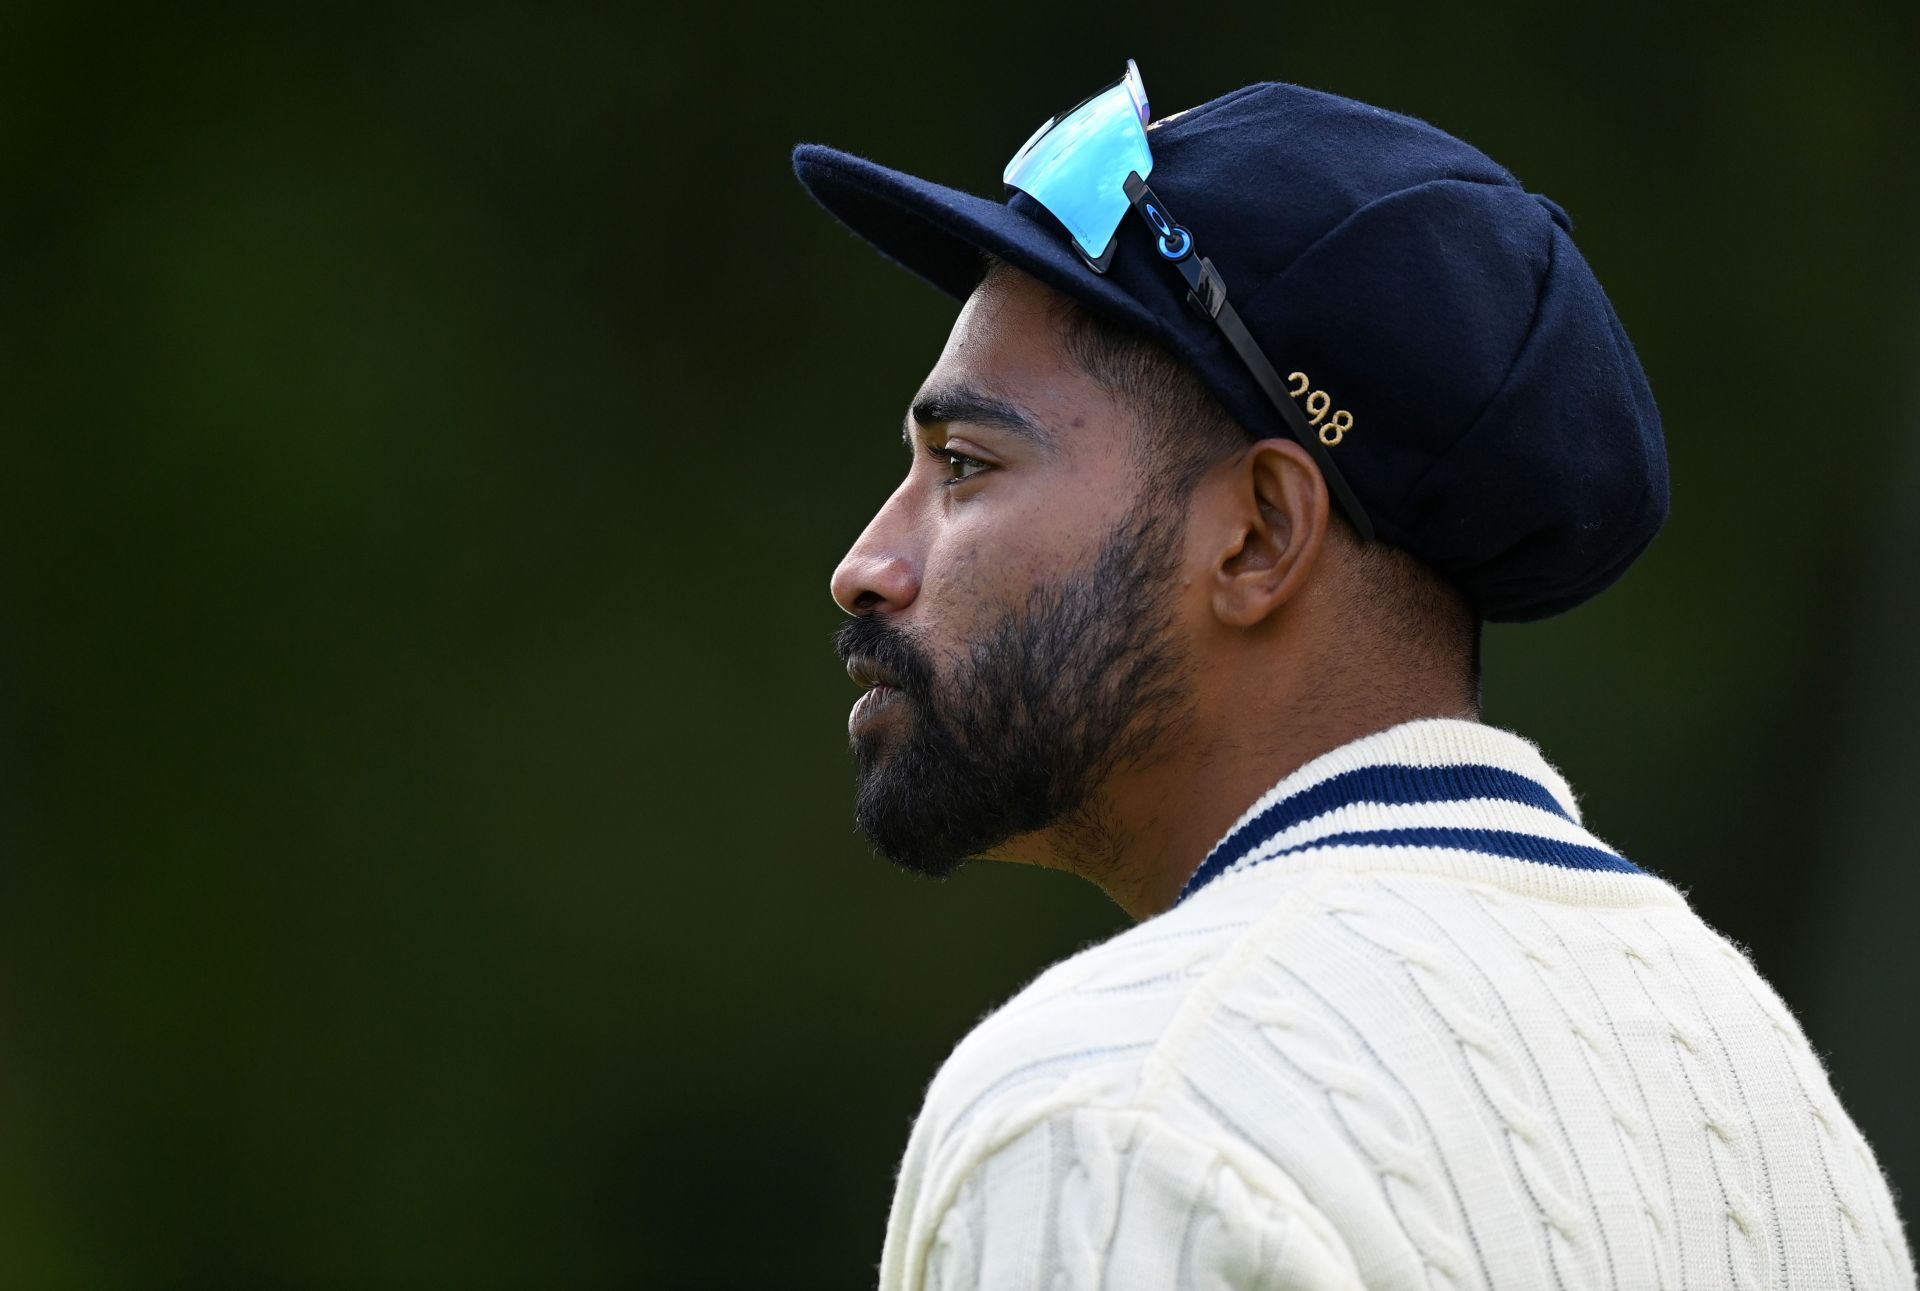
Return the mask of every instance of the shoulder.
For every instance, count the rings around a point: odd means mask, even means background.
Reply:
[[[1207,1038],[1241,1030],[1237,1001],[1258,984],[1258,952],[1326,883],[1239,886],[1238,899],[1189,904],[1082,951],[1050,969],[981,1023],[959,1045],[934,1080],[912,1134],[889,1220],[884,1286],[997,1286],[997,1273],[1087,1242],[1100,1247],[1084,1266],[1165,1268],[1174,1285],[1176,1255],[1192,1268],[1235,1271],[1228,1284],[1259,1283],[1285,1248],[1290,1266],[1351,1270],[1351,1259],[1333,1228],[1281,1164],[1195,1105],[1185,1077],[1217,1062]]]
[[[955,1047],[929,1089],[921,1119],[949,1134],[990,1109],[1042,1101],[1068,1089],[1081,1101],[1128,1102],[1142,1066],[1196,987],[1215,972],[1225,951],[1257,922],[1245,909],[1218,910],[1208,917],[1182,907],[1086,948],[1050,968],[985,1018]]]
[[[1046,1119],[1081,1108],[1169,1111],[1167,1104],[1179,1100],[1167,1077],[1182,1068],[1224,1007],[1250,990],[1265,991],[1257,977],[1261,948],[1272,944],[1296,912],[1312,908],[1326,890],[1352,882],[1347,876],[1276,877],[1279,881],[1235,884],[1232,900],[1193,901],[1087,948],[1051,968],[978,1024],[957,1046],[930,1085],[903,1164],[903,1183],[959,1170]]]

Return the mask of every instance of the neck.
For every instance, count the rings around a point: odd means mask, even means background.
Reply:
[[[1276,783],[1316,757],[1352,741],[1407,721],[1438,717],[1479,719],[1471,707],[1449,699],[1397,697],[1375,692],[1339,697],[1302,694],[1289,703],[1260,702],[1260,694],[1225,693],[1212,722],[1196,721],[1179,747],[1149,764],[1117,769],[1083,810],[1043,832],[1014,841],[1004,856],[1073,872],[1097,884],[1130,916],[1139,921],[1171,908],[1194,869],[1250,805]]]

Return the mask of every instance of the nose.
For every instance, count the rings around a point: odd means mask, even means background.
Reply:
[[[902,499],[907,487],[904,483],[874,517],[833,573],[830,586],[834,600],[849,616],[870,613],[896,613],[906,608],[917,596],[920,583],[919,560],[908,544]]]

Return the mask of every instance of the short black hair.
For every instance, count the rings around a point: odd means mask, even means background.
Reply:
[[[1184,501],[1206,471],[1250,443],[1247,432],[1184,363],[1145,333],[1094,313],[1062,293],[1054,300],[1054,319],[1063,350],[1103,391],[1135,411],[1141,434],[1134,447],[1150,491],[1168,501]]]
[[[1252,442],[1251,436],[1184,362],[1142,331],[1093,312],[1069,296],[1056,292],[1054,319],[1063,350],[1106,394],[1134,409],[1142,432],[1135,446],[1151,498],[1164,504],[1184,503],[1206,471]],[[1352,606],[1378,622],[1394,642],[1418,653],[1458,659],[1467,693],[1478,708],[1481,678],[1481,621],[1464,594],[1448,579],[1406,550],[1378,542],[1366,543],[1337,511],[1332,524],[1339,541],[1351,548]],[[989,259],[982,276],[1000,263]]]

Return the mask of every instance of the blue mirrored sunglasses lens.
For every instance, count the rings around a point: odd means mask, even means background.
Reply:
[[[1064,225],[1087,256],[1097,261],[1105,254],[1129,205],[1123,183],[1135,171],[1144,179],[1150,175],[1152,159],[1139,107],[1126,82],[1110,87],[1028,141],[1007,165],[1003,181],[1038,201]]]

